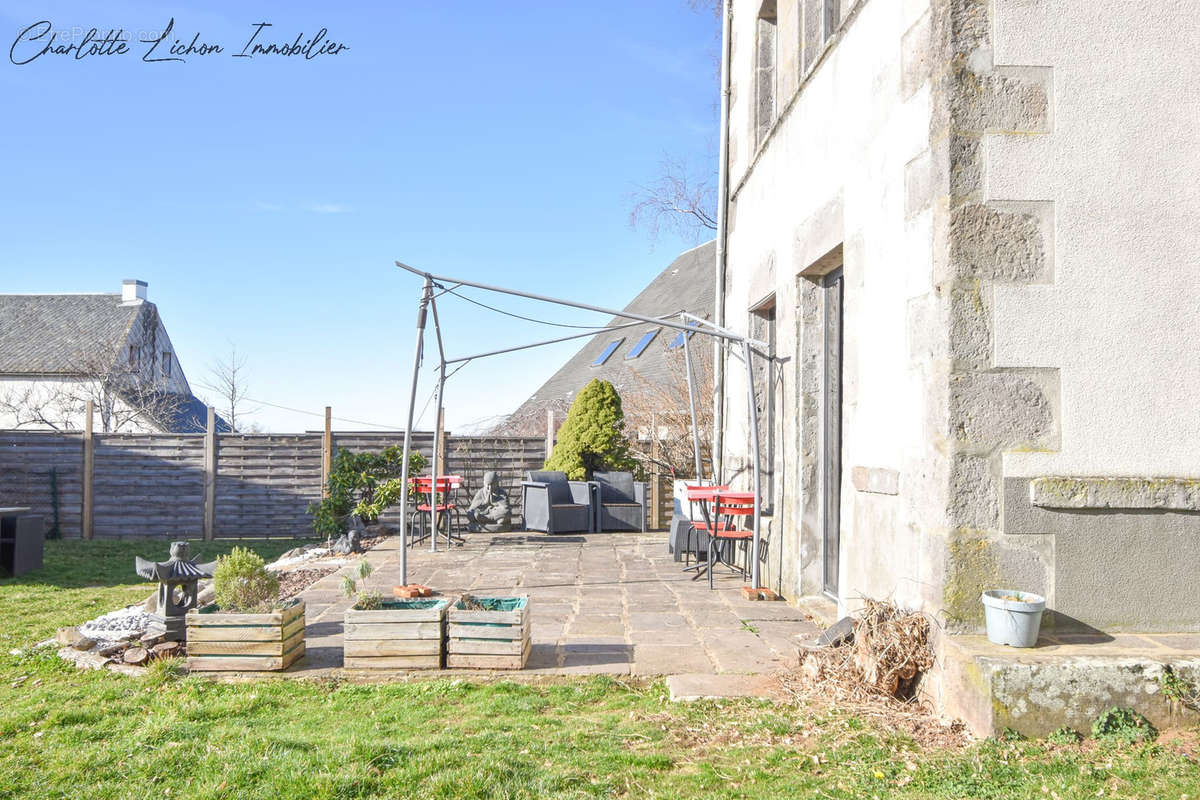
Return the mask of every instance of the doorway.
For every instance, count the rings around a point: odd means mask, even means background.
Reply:
[[[839,266],[822,278],[824,353],[822,387],[822,487],[823,592],[836,600],[839,593],[840,538],[840,509],[842,430],[843,315],[844,288],[843,269]]]

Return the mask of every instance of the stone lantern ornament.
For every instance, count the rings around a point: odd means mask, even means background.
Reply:
[[[200,578],[212,578],[215,562],[200,564],[191,559],[189,543],[185,541],[176,541],[170,545],[170,558],[163,562],[151,562],[135,556],[135,570],[140,577],[159,582],[156,613],[152,614],[148,635],[162,635],[165,639],[183,642],[186,638],[185,617],[188,611],[197,607],[198,583]]]

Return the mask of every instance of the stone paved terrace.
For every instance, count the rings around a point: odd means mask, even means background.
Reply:
[[[555,535],[516,531],[508,534],[465,534],[467,544],[431,553],[427,542],[409,550],[409,579],[451,596],[467,592],[481,595],[522,594],[530,595],[532,650],[524,674],[539,675],[609,674],[654,676],[679,674],[768,673],[796,663],[797,635],[812,637],[818,630],[803,611],[783,602],[745,601],[741,595],[742,580],[729,570],[717,568],[717,588],[710,591],[705,577],[695,581],[667,552],[665,533],[607,533]],[[299,676],[324,674],[342,668],[342,619],[349,602],[339,591],[341,576],[355,567],[346,567],[311,586],[301,596],[307,604],[306,657],[287,672]],[[375,569],[367,586],[390,597],[392,586],[400,582],[398,558],[399,537],[392,537],[365,555]]]

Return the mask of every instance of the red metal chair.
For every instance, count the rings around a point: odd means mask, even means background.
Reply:
[[[729,485],[686,485],[686,498],[689,502],[689,514],[691,525],[686,535],[684,551],[685,571],[697,570],[696,579],[700,576],[702,570],[706,568],[706,563],[699,561],[699,545],[702,537],[710,534],[713,524],[710,506],[716,493],[729,490]],[[697,554],[697,564],[690,567],[690,556],[693,552]],[[696,509],[697,503],[700,508],[700,518],[697,520]],[[696,548],[692,546],[692,535],[696,536]]]
[[[744,529],[745,518],[754,516],[755,496],[753,492],[718,491],[714,493],[712,504],[713,517],[718,521],[715,528],[710,534],[710,544],[708,550],[708,574],[710,589],[713,589],[713,569],[718,562],[740,571],[744,579],[749,572],[750,548],[744,544],[753,538],[753,531]],[[743,544],[745,566],[736,566],[725,560],[721,554],[722,545],[727,542],[735,546],[739,542]],[[743,529],[737,529],[734,525],[734,517],[743,517]]]
[[[438,475],[437,480],[437,493],[439,500],[436,506],[439,528],[445,525],[443,532],[447,540],[447,544],[456,543],[462,544],[465,540],[453,533],[451,518],[461,528],[461,513],[457,503],[457,493],[462,483],[461,475]],[[418,476],[410,479],[410,483],[419,501],[410,514],[409,531],[419,521],[420,535],[410,535],[409,546],[438,533],[428,529],[432,527],[433,506],[431,503],[434,493],[432,476]]]

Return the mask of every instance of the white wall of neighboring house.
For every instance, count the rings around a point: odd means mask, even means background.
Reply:
[[[26,406],[39,409],[48,422],[31,421],[29,412],[15,413],[0,404],[0,428],[82,430],[85,425],[85,407],[87,399],[93,399],[98,405],[103,392],[96,377],[49,375],[0,375],[0,399],[27,399]],[[134,321],[127,338],[119,349],[112,372],[116,381],[128,384],[137,382],[163,392],[187,397],[191,390],[181,365],[155,307],[148,303],[146,308]],[[150,418],[115,395],[111,401],[115,410],[108,422],[111,432],[152,432],[160,429]],[[104,424],[101,412],[97,409],[93,430],[104,431]],[[134,349],[133,364],[130,360],[130,348]]]

